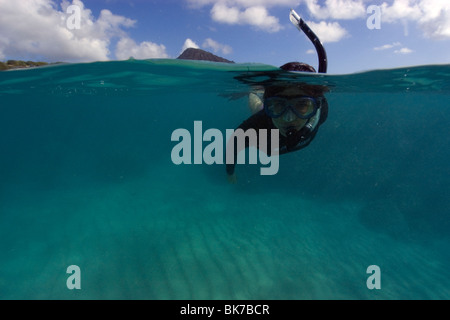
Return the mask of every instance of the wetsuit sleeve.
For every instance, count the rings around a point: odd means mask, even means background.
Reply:
[[[255,129],[258,140],[259,129],[268,129],[269,125],[268,118],[263,109],[246,120],[241,123],[236,129],[241,129],[245,132],[249,129]],[[227,161],[226,166],[226,171],[228,175],[232,175],[235,170],[235,165],[237,160],[237,156],[240,150],[237,150],[236,136],[232,136],[230,140],[227,144],[227,153],[232,151],[233,159],[232,163],[227,163],[230,161]],[[230,151],[229,148],[231,149],[230,143],[231,139],[234,139],[234,150]],[[249,148],[249,142],[247,138],[245,141],[245,148]]]

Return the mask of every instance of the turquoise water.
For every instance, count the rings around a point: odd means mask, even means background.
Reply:
[[[341,75],[292,75],[274,72],[275,67],[256,64],[232,65],[172,60],[130,61],[64,65],[0,73],[0,299],[450,299],[450,162],[450,65],[424,66]],[[250,86],[234,77],[240,77],[256,84],[269,78],[266,72],[282,79],[328,85],[329,116],[308,148],[280,157],[280,171],[274,176],[261,176],[257,165],[237,165],[238,184],[228,185],[224,165],[173,165],[171,133],[176,129],[185,128],[193,132],[194,121],[202,121],[203,128],[233,129],[250,115],[245,95],[250,91]],[[80,266],[81,290],[69,290],[66,285],[69,265]],[[380,266],[381,289],[369,290],[366,284],[370,264]]]

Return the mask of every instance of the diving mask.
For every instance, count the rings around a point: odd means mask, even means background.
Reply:
[[[264,108],[267,115],[272,118],[280,118],[289,108],[298,118],[305,119],[310,119],[316,114],[319,107],[316,99],[311,97],[302,97],[289,98],[281,97],[272,97],[264,99]]]

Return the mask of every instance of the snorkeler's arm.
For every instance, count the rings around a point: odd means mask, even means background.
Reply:
[[[248,98],[248,102],[249,108],[253,115],[254,114],[255,114],[263,109],[263,99],[264,89],[260,88],[255,88],[251,93],[250,91]]]

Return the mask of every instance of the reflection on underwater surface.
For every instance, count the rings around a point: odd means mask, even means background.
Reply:
[[[450,299],[449,261],[450,137],[449,66],[426,66],[337,76],[277,74],[293,81],[329,84],[329,117],[310,146],[297,152],[280,156],[280,171],[275,176],[261,176],[256,165],[237,165],[238,184],[227,185],[224,165],[173,165],[170,156],[174,143],[170,139],[171,133],[178,128],[192,129],[194,121],[201,120],[206,128],[232,129],[249,116],[245,97],[238,99],[250,90],[248,84],[235,80],[236,76],[244,75],[249,82],[266,81],[275,68],[261,65],[225,66],[221,64],[162,60],[158,61],[132,61],[69,65],[22,71],[0,73],[0,149],[2,153],[0,160],[0,299],[408,299]],[[68,290],[66,268],[71,265],[80,265],[82,290]],[[366,285],[369,265],[379,265],[381,272],[381,290],[369,290]]]

